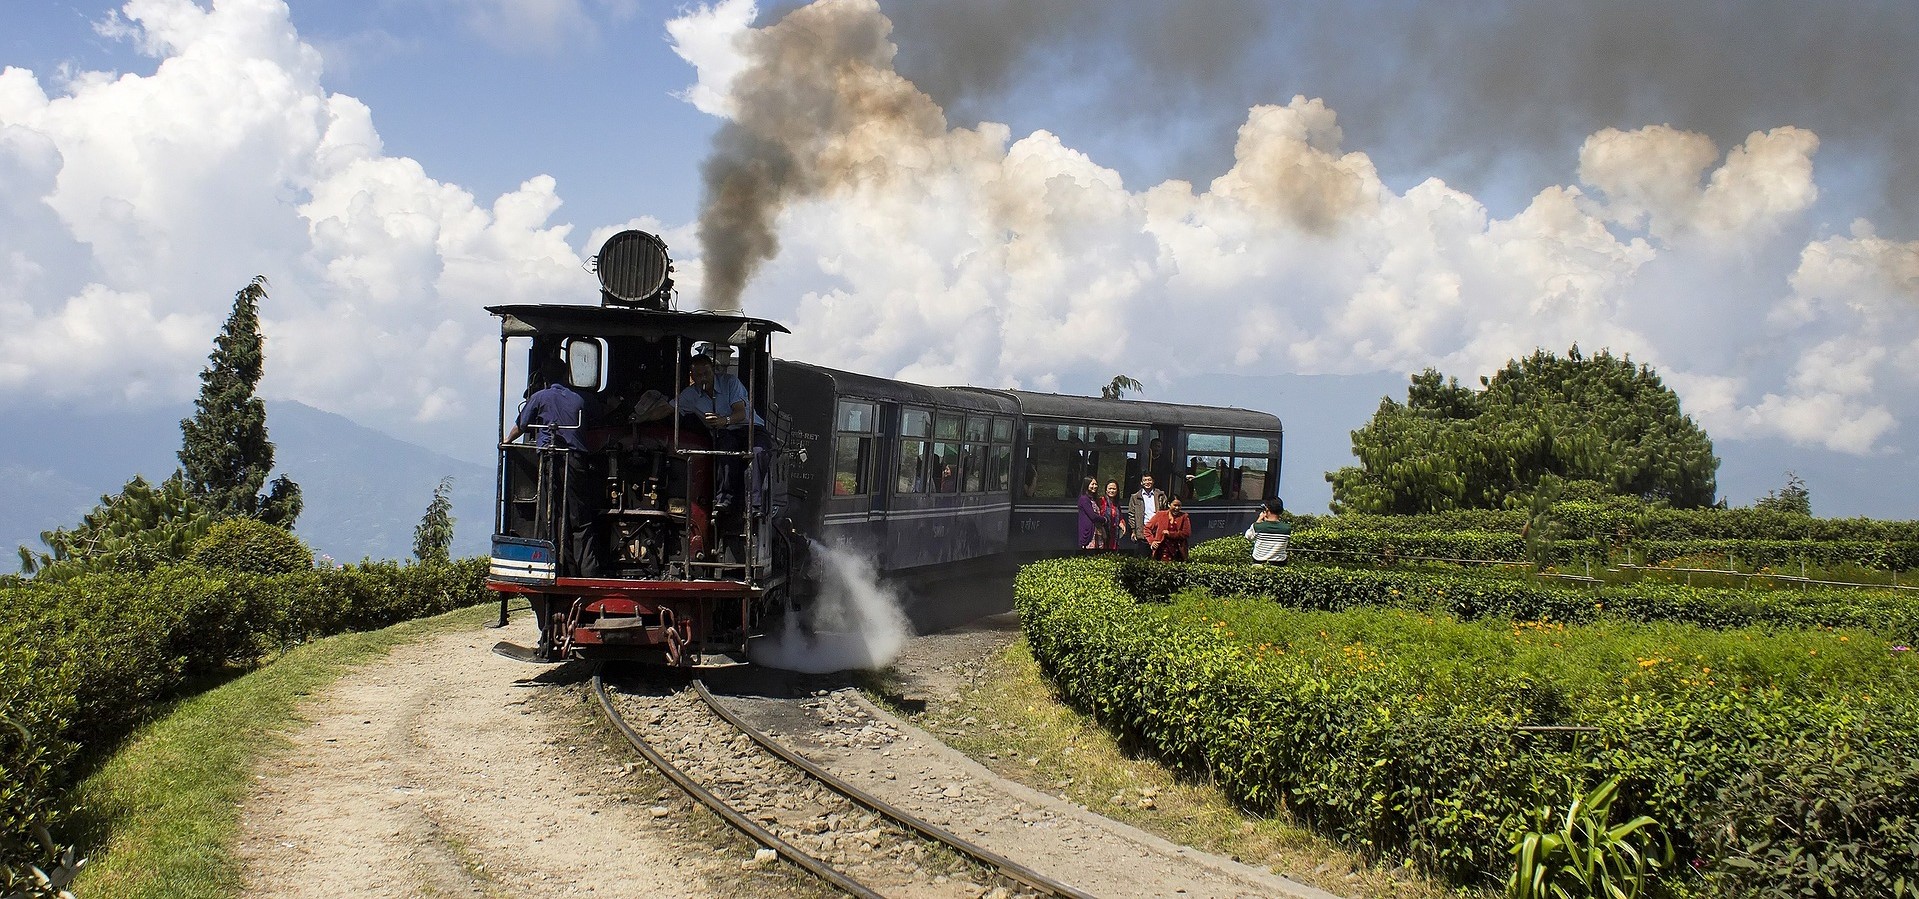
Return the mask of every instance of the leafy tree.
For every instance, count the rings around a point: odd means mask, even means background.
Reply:
[[[1106,399],[1121,399],[1126,392],[1143,392],[1143,385],[1137,380],[1127,375],[1121,374],[1113,377],[1109,383],[1101,388],[1101,396]]]
[[[290,530],[302,506],[297,484],[284,476],[275,479],[267,496],[258,494],[273,466],[274,446],[268,439],[264,404],[254,393],[263,371],[264,353],[257,304],[266,297],[266,277],[256,276],[235,295],[234,303],[201,376],[202,385],[193,417],[182,421],[183,445],[178,454],[189,488],[215,516],[225,517],[239,515],[253,517]]]
[[[96,570],[144,570],[185,559],[215,518],[176,473],[157,486],[136,475],[118,494],[102,497],[99,505],[72,530],[61,528],[40,534],[49,551],[37,553],[23,545],[19,551],[23,571],[42,580],[56,580]]]
[[[454,518],[451,514],[450,492],[453,478],[448,476],[440,480],[427,510],[415,531],[414,552],[418,561],[444,563],[450,561],[451,544],[453,539]]]
[[[1329,472],[1335,511],[1398,514],[1473,508],[1531,508],[1536,493],[1556,493],[1577,482],[1592,482],[1601,492],[1689,508],[1713,505],[1717,464],[1708,435],[1680,410],[1679,399],[1649,367],[1605,352],[1586,358],[1575,345],[1564,358],[1543,350],[1509,363],[1475,391],[1430,369],[1412,377],[1406,404],[1385,397],[1369,424],[1351,434],[1358,465]]]
[[[1769,491],[1767,495],[1755,501],[1754,508],[1765,510],[1811,516],[1810,493],[1804,481],[1791,470],[1786,473],[1786,485],[1780,490],[1776,492]]]

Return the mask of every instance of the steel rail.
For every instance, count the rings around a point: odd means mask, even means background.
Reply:
[[[655,750],[627,723],[624,717],[614,706],[601,673],[596,669],[592,680],[595,693],[605,714],[614,725],[647,760],[667,778],[736,828],[761,844],[776,851],[783,857],[848,894],[863,899],[884,899],[883,895],[874,891],[824,862],[804,852],[734,809],[719,797],[699,784]]]
[[[1093,895],[1047,876],[982,846],[978,845],[910,813],[828,772],[816,764],[785,747],[722,706],[700,679],[695,678],[692,683],[703,702],[719,716],[763,748],[811,776],[842,796],[919,834],[997,870],[1003,875],[1050,895],[1070,899],[1095,899]]]

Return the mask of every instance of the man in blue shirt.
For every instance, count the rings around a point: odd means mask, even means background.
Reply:
[[[566,556],[575,577],[594,577],[600,573],[600,558],[597,545],[596,502],[600,491],[593,489],[595,480],[580,433],[584,424],[586,399],[567,383],[566,366],[557,359],[549,358],[539,366],[537,380],[545,385],[530,395],[522,406],[505,442],[513,443],[529,432],[536,433],[536,445],[543,447],[557,445],[566,450],[564,464],[556,467],[556,474],[564,472],[564,508],[561,515],[567,536]],[[551,509],[553,497],[541,497],[542,504]]]
[[[681,415],[695,415],[713,430],[716,449],[736,451],[745,450],[749,419],[754,433],[750,464],[747,476],[752,485],[747,504],[755,513],[759,510],[765,475],[765,455],[772,445],[771,436],[762,418],[750,408],[748,390],[740,379],[729,373],[717,372],[713,359],[703,354],[695,354],[688,359],[689,384],[676,398],[674,405]],[[722,456],[716,462],[715,513],[725,513],[738,507],[738,493],[742,488],[739,461],[736,457]]]

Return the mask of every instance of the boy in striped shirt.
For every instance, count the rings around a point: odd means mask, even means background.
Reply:
[[[1260,563],[1283,564],[1287,561],[1289,536],[1293,526],[1280,518],[1284,505],[1278,498],[1265,501],[1257,519],[1245,532],[1244,536],[1253,541],[1252,556],[1254,561]]]

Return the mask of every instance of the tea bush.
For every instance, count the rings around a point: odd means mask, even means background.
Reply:
[[[1729,562],[1745,568],[1771,567],[1787,573],[1802,562],[1820,569],[1849,564],[1882,571],[1906,571],[1919,567],[1919,542],[1902,541],[1818,540],[1696,539],[1676,540],[1639,540],[1632,543],[1632,559],[1642,564],[1656,564],[1687,557],[1726,556]]]
[[[76,766],[107,751],[160,704],[176,695],[190,677],[254,663],[272,648],[347,630],[371,629],[484,601],[485,558],[440,565],[376,563],[266,575],[174,565],[143,572],[92,572],[56,582],[16,580],[0,586],[0,714],[24,727],[30,740],[0,733],[0,845],[18,845],[32,822],[57,819],[61,794],[77,775]],[[0,866],[21,860],[0,858]]]
[[[1281,567],[1199,562],[1229,554],[1235,541],[1244,546],[1244,538],[1228,538],[1198,546],[1189,565],[1161,565],[1125,559],[1120,576],[1127,589],[1145,599],[1162,599],[1191,586],[1222,595],[1258,596],[1292,608],[1335,611],[1366,606],[1442,610],[1466,619],[1490,617],[1582,623],[1608,617],[1648,622],[1665,621],[1715,628],[1764,626],[1778,628],[1833,627],[1860,628],[1909,644],[1919,640],[1919,596],[1907,591],[1832,588],[1761,591],[1687,586],[1646,581],[1632,584],[1563,586],[1478,570],[1378,570],[1295,564]],[[1225,545],[1226,552],[1215,552],[1215,544]]]
[[[196,565],[214,571],[261,575],[283,574],[312,568],[313,553],[302,541],[286,530],[249,517],[242,516],[217,520],[195,544],[189,558]]]
[[[1559,501],[1548,508],[1544,519],[1558,524],[1571,539],[1616,540],[1623,530],[1629,539],[1662,540],[1801,540],[1828,541],[1919,542],[1919,521],[1894,521],[1859,518],[1821,518],[1763,509],[1677,509],[1649,508],[1633,501]],[[1519,533],[1528,525],[1529,515],[1521,510],[1458,510],[1408,515],[1343,514],[1334,516],[1293,515],[1296,533],[1325,528],[1388,533],[1412,533],[1465,531]]]
[[[1883,639],[1859,632],[1708,631],[1671,623],[1649,625],[1613,620],[1585,626],[1492,619],[1463,623],[1442,612],[1395,608],[1328,613],[1182,593],[1167,602],[1138,603],[1121,582],[1148,582],[1140,568],[1103,560],[1072,559],[1029,565],[1018,577],[1015,600],[1035,655],[1062,694],[1184,769],[1212,777],[1236,799],[1258,809],[1285,805],[1326,832],[1359,848],[1413,858],[1460,883],[1503,880],[1507,846],[1532,807],[1552,799],[1565,773],[1587,783],[1622,777],[1621,817],[1648,814],[1671,831],[1683,855],[1715,874],[1737,858],[1704,839],[1741,776],[1795,737],[1869,740],[1880,758],[1911,765],[1919,752],[1919,666]],[[1907,805],[1883,804],[1860,820],[1882,832],[1904,833],[1914,822]],[[1582,743],[1517,729],[1521,725],[1597,727]]]

